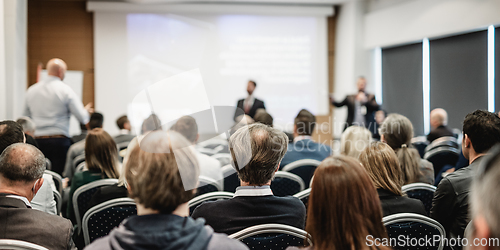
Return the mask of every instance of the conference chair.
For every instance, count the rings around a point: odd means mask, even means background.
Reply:
[[[220,153],[228,153],[229,149],[227,140],[220,138],[213,138],[208,140],[197,143],[196,148],[197,151],[204,154],[211,156]]]
[[[459,144],[458,143],[457,138],[456,138],[452,136],[444,136],[446,137],[441,137],[436,139],[425,148],[425,151],[426,153],[436,148],[443,147],[450,147],[458,149],[459,148]]]
[[[472,219],[467,225],[464,231],[464,238],[472,239],[474,227],[474,226]]]
[[[54,199],[56,203],[56,209],[57,215],[60,215],[61,214],[62,200],[61,194],[56,190],[53,190],[53,193]]]
[[[91,208],[84,214],[82,223],[85,245],[88,245],[98,238],[108,235],[111,230],[116,227],[119,226],[122,221],[131,216],[137,214],[136,204],[132,198],[118,198],[104,202]]]
[[[238,177],[237,173],[233,166],[229,164],[224,166],[221,169],[223,174],[224,180],[223,179],[224,185],[224,191],[233,193],[235,192],[237,187],[240,186],[240,181]]]
[[[199,176],[199,184],[197,188],[197,192],[195,196],[197,196],[208,193],[213,192],[223,191],[223,187],[221,185],[217,180],[204,176]]]
[[[82,162],[76,167],[75,172],[75,173],[82,172],[86,170],[86,164],[84,160],[83,162]]]
[[[425,148],[429,145],[429,141],[428,143],[426,136],[419,136],[411,139],[411,143],[415,149],[419,152],[420,157],[423,158],[424,154],[425,154]]]
[[[119,153],[122,151],[122,150],[127,149],[130,142],[131,141],[127,141],[123,142],[117,144],[117,149]],[[119,161],[122,162],[123,162],[123,157],[119,154]]]
[[[45,158],[46,166],[46,170],[51,170],[52,168],[52,164],[50,160],[51,159]]]
[[[48,250],[48,249],[39,245],[19,240],[4,239],[0,239],[0,249],[19,250]]]
[[[287,172],[279,171],[275,173],[274,179],[271,183],[271,189],[274,195],[282,197],[283,196],[293,195],[305,189],[305,185],[302,179],[298,176],[294,174]]]
[[[297,175],[302,178],[303,182],[307,185],[305,188],[309,188],[309,185],[312,177],[316,168],[321,162],[317,160],[309,159],[302,159],[290,163],[283,167],[282,171],[289,172]]]
[[[306,241],[312,246],[312,243],[308,234],[304,230],[287,225],[277,224],[264,224],[250,227],[230,235],[229,238],[240,240],[250,248],[248,249],[260,249],[265,250],[269,249],[276,250],[283,250],[290,246],[303,246]]]
[[[434,237],[442,237],[439,239],[444,239],[446,235],[445,230],[441,224],[431,218],[419,214],[407,213],[399,213],[383,217],[383,222],[386,228],[388,234],[389,240],[391,240],[398,243],[398,244],[391,246],[396,250],[405,249],[403,250],[423,249],[434,250],[432,249],[442,250],[444,246],[442,241],[436,242],[437,246],[433,244]],[[409,239],[414,239],[418,242],[425,243],[425,239],[431,239],[431,244],[422,246],[418,244],[414,245],[410,244],[407,245],[399,244],[398,238]]]
[[[440,147],[433,148],[426,152],[424,156],[424,158],[433,164],[435,178],[438,174],[445,165],[450,165],[454,166],[458,160],[459,158],[460,150],[454,147],[444,146],[438,146]]]
[[[190,215],[193,213],[196,208],[204,202],[207,201],[225,200],[230,199],[234,197],[234,193],[228,192],[220,191],[218,192],[212,192],[197,196],[192,199],[188,202],[188,204],[190,211]]]
[[[219,161],[222,167],[223,166],[224,166],[231,163],[231,155],[228,153],[218,153],[211,156],[211,157]]]
[[[77,222],[78,230],[78,234],[80,234],[82,227],[81,223],[83,216],[88,209],[88,205],[92,197],[97,190],[101,187],[106,186],[110,186],[118,183],[118,179],[103,179],[94,181],[80,187],[75,191],[72,199],[75,217]]]
[[[76,168],[83,162],[85,162],[85,156],[86,155],[83,154],[79,155],[73,159],[73,163],[72,161],[73,165],[72,166]],[[75,170],[74,172],[76,172]]]
[[[293,196],[301,200],[307,209],[308,205],[308,200],[310,195],[311,189],[312,188],[308,188],[294,195]]]
[[[426,210],[427,214],[430,214],[430,210],[432,206],[432,200],[434,196],[435,190],[436,192],[436,187],[432,185],[424,183],[411,183],[413,184],[404,185],[402,188],[402,192],[406,193],[408,197],[417,199],[422,201]]]
[[[51,175],[54,182],[56,188],[59,193],[62,193],[62,185],[63,187],[62,180],[62,176],[57,173],[50,170],[46,170],[45,169],[44,174],[48,174]]]

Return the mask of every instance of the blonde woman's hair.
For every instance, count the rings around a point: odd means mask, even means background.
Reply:
[[[340,153],[344,155],[353,157],[354,158],[358,158],[361,152],[371,143],[372,139],[372,135],[370,131],[364,127],[358,126],[350,126],[343,132],[340,140],[341,144]]]
[[[117,146],[115,142],[111,136],[105,131],[101,128],[94,128],[93,130],[89,131],[86,137],[85,146],[85,159],[86,165],[89,170],[100,170],[104,177],[117,179],[119,178],[118,163],[118,157]]]
[[[385,143],[379,142],[374,142],[369,146],[360,154],[359,159],[362,164],[367,171],[376,188],[381,188],[389,191],[397,195],[403,196],[401,189],[403,183],[402,172],[396,155],[390,146]]]
[[[380,133],[383,137],[384,141],[394,150],[399,160],[403,175],[404,184],[408,184],[416,182],[420,173],[420,155],[416,149],[410,148],[413,135],[413,127],[411,121],[405,116],[398,114],[390,114],[380,127]]]

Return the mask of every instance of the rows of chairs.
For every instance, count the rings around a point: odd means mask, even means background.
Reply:
[[[412,139],[412,143],[413,147],[417,149],[419,153],[422,158],[427,160],[433,164],[435,176],[439,175],[438,174],[444,166],[449,165],[454,166],[457,162],[459,157],[461,144],[459,140],[454,137],[450,136],[448,137],[441,137],[435,140],[429,144],[425,137],[416,137]]]

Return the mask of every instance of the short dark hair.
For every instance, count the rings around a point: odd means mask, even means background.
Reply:
[[[312,135],[316,122],[316,118],[312,113],[305,109],[302,109],[298,114],[294,121],[295,127],[296,125],[298,135]]]
[[[196,120],[193,117],[189,116],[184,116],[180,118],[179,118],[177,122],[170,129],[179,133],[184,136],[187,140],[193,143],[196,141],[198,133],[198,128]]]
[[[467,114],[464,120],[463,125],[463,134],[468,136],[471,141],[473,147],[476,153],[483,153],[487,151],[496,144],[500,142],[500,118],[495,114],[487,111],[481,110],[477,110],[473,112],[468,114]]]
[[[264,109],[258,109],[255,114],[254,117],[255,122],[258,122],[272,127],[273,125],[273,117]]]
[[[260,123],[255,123],[238,129],[229,139],[230,152],[233,160],[234,166],[240,179],[252,185],[262,186],[273,179],[275,172],[284,156],[287,151],[288,143],[288,138],[286,134],[279,130]]]
[[[14,121],[10,120],[7,120],[0,122],[0,153],[3,152],[6,148],[12,144],[16,143],[20,143],[24,142],[24,135],[22,126],[18,123]]]
[[[89,126],[90,130],[94,129],[95,128],[102,128],[103,126],[103,115],[100,113],[94,112],[96,113],[92,113],[90,117]]]
[[[119,117],[116,122],[117,125],[119,129],[124,129],[124,125],[128,122],[129,122],[128,117],[126,115],[122,115],[124,116]]]
[[[0,156],[0,174],[5,178],[11,181],[18,182],[18,181],[25,182],[30,182],[42,177],[45,170],[45,157],[41,151],[32,145],[23,143],[14,143],[6,148]]]
[[[253,80],[249,80],[249,82],[253,83],[254,87],[258,86],[257,85],[255,81]]]

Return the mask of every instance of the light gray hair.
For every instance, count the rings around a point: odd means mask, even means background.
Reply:
[[[16,122],[20,124],[23,128],[23,132],[28,132],[33,134],[35,132],[36,128],[36,124],[28,117],[19,117]]]

